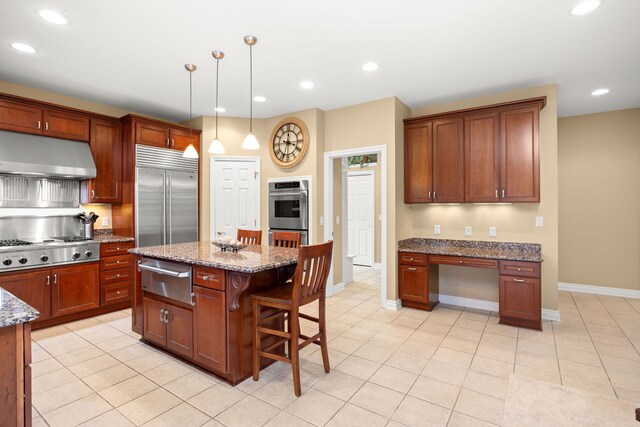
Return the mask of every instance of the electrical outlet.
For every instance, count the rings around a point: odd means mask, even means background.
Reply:
[[[489,228],[489,236],[492,237],[496,237],[496,227],[492,226],[490,227]]]
[[[464,232],[465,236],[472,236],[472,227],[470,226],[465,226]]]
[[[434,225],[433,234],[436,235],[440,235],[441,233],[441,228],[439,224],[435,224],[437,225]]]
[[[544,221],[542,216],[536,216],[535,221],[535,225],[538,227],[543,227],[544,225]]]
[[[109,224],[109,218],[107,217],[102,217],[102,226],[108,226]]]
[[[324,225],[324,217],[322,216],[319,217],[319,222],[321,226]]]
[[[336,224],[339,224],[340,222],[340,217],[338,216],[336,216]]]

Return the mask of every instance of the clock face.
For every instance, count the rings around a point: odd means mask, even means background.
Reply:
[[[294,118],[287,118],[277,124],[272,134],[270,154],[274,162],[282,167],[288,168],[297,165],[304,157],[308,148],[309,140],[308,130],[305,125],[301,120]]]

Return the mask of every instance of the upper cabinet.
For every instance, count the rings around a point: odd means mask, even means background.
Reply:
[[[139,144],[179,150],[183,150],[189,145],[192,137],[194,147],[199,151],[199,139],[200,131],[190,131],[187,129],[174,127],[161,122],[156,122],[148,120],[134,119],[135,139],[135,143]]]
[[[492,202],[540,202],[539,179],[539,145],[538,138],[539,112],[545,105],[546,97],[532,99],[405,120],[405,203],[438,202],[442,203],[465,202],[485,203]]]
[[[0,99],[0,129],[4,130],[42,135],[57,138],[61,138],[88,142],[90,133],[89,126],[90,121],[88,116],[70,111],[64,111],[53,108],[49,109],[27,103],[9,101]]]
[[[96,165],[97,175],[94,179],[83,181],[81,187],[81,203],[120,203],[122,191],[122,139],[121,135],[122,127],[119,121],[115,120],[91,119],[91,129],[90,148]]]

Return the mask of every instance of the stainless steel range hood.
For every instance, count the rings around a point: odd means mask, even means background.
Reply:
[[[26,176],[54,177],[68,179],[82,180],[96,177],[96,167],[88,143],[75,141],[4,131],[0,131],[0,174],[14,174]]]

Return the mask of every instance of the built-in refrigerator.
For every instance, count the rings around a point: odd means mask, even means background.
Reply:
[[[135,226],[137,246],[142,247],[198,241],[198,159],[183,158],[181,151],[153,147],[140,145],[136,145]]]

